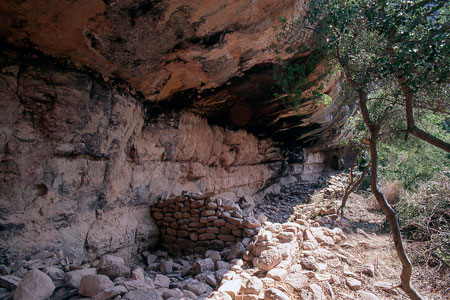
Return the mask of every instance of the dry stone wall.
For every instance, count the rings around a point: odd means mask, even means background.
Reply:
[[[181,196],[169,199],[165,201],[160,201],[151,207],[152,216],[159,227],[162,240],[161,245],[171,253],[175,254],[192,252],[203,253],[208,249],[221,249],[227,246],[233,245],[237,242],[241,242],[243,238],[252,237],[258,233],[261,228],[260,222],[254,216],[248,216],[244,217],[240,206],[231,199],[204,195],[192,195],[186,194]]]

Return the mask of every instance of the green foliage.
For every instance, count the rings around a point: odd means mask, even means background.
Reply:
[[[317,104],[322,104],[331,103],[329,97],[328,98],[320,92],[324,87],[323,83],[317,85],[317,80],[323,80],[325,77],[325,73],[315,75],[319,78],[311,82],[307,77],[313,72],[314,72],[321,59],[318,51],[316,52],[300,63],[291,63],[280,60],[278,65],[274,65],[274,73],[273,77],[275,82],[282,92],[274,94],[274,95],[283,101],[286,99],[289,100],[287,104],[297,109],[303,104],[311,101]],[[304,93],[309,90],[313,91],[309,93]]]
[[[339,66],[353,86],[354,91],[363,90],[369,92],[373,87],[385,89],[397,89],[397,97],[389,99],[392,102],[401,100],[397,81],[399,74],[403,76],[412,92],[417,95],[415,105],[422,108],[450,112],[449,84],[450,66],[450,2],[443,0],[422,1],[418,0],[383,0],[310,0],[301,17],[289,21],[285,18],[282,19],[281,32],[272,48],[279,53],[283,50],[287,52],[303,53],[309,49]],[[295,78],[287,76],[287,82]],[[429,93],[430,90],[442,92],[434,93]]]
[[[379,141],[379,171],[380,175],[384,181],[400,181],[405,189],[410,190],[414,190],[419,185],[426,182],[445,169],[450,166],[450,157],[448,153],[418,139],[411,135],[406,142],[401,136],[405,134],[401,132],[395,132],[386,140]],[[446,125],[445,118],[441,115],[428,113],[421,116],[419,120],[424,128],[428,128],[432,134],[446,140],[450,140],[450,131],[443,130],[443,125]]]
[[[422,182],[416,192],[410,192],[395,206],[398,213],[401,227],[404,234],[410,239],[423,242],[426,250],[421,253],[417,253],[418,259],[429,263],[433,265],[439,265],[442,263],[450,267],[450,170],[447,169],[427,182]]]

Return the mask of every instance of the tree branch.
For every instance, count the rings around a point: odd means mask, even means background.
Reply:
[[[414,101],[413,94],[404,77],[399,73],[397,78],[401,88],[403,95],[405,99],[405,107],[407,126],[407,132],[415,136],[420,139],[425,141],[447,152],[450,152],[450,144],[436,137],[417,127],[415,123],[414,112]]]

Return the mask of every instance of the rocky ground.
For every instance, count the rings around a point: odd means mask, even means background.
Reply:
[[[328,299],[407,299],[398,288],[400,266],[396,258],[390,236],[382,233],[384,218],[380,212],[371,208],[367,199],[356,195],[351,198],[344,219],[337,218],[336,211],[344,177],[335,177],[321,190],[316,186],[306,186],[297,190],[293,185],[282,190],[286,197],[270,195],[255,210],[259,224],[258,235],[252,238],[244,238],[236,244],[221,251],[210,250],[202,254],[173,257],[163,250],[145,251],[142,255],[142,264],[130,267],[119,257],[107,254],[91,265],[76,266],[61,253],[41,253],[26,261],[7,267],[1,266],[0,289],[0,299],[51,299],[55,300],[112,299],[144,300],[149,299],[237,299],[241,300],[264,299],[270,300],[307,299],[315,300]],[[428,299],[449,299],[448,295],[432,292],[427,288],[426,279],[416,276],[413,282]]]

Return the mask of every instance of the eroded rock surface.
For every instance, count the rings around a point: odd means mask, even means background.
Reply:
[[[307,106],[302,116],[273,99],[275,90],[272,75],[275,54],[266,51],[268,44],[274,37],[274,28],[280,15],[289,16],[294,10],[297,1],[197,1],[186,3],[182,1],[44,1],[40,0],[0,1],[0,40],[2,47],[0,58],[0,162],[0,260],[7,265],[44,250],[55,252],[60,249],[66,256],[66,264],[87,262],[107,253],[118,254],[128,261],[137,253],[156,243],[160,232],[150,216],[149,206],[159,200],[182,195],[183,191],[209,193],[234,192],[239,200],[259,192],[263,194],[285,182],[278,180],[286,176],[286,164],[291,175],[285,181],[315,181],[330,166],[331,152],[321,151],[329,146],[352,110],[339,95],[338,77],[330,81],[325,91],[336,101],[328,108]],[[208,232],[191,232],[189,239],[208,240],[217,234],[217,224]],[[293,143],[282,151],[280,141]],[[320,145],[312,152],[302,147]],[[247,212],[256,204],[248,203]]]

